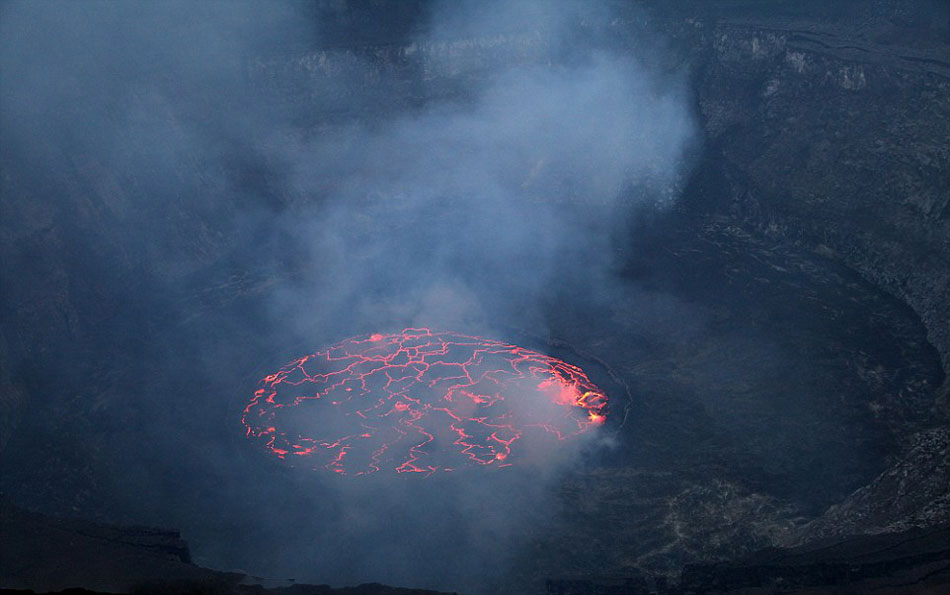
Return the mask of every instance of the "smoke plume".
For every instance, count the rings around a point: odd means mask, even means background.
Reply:
[[[69,288],[70,311],[95,312],[56,333],[82,340],[37,356],[30,369],[55,370],[62,385],[83,386],[109,362],[121,371],[91,422],[99,434],[95,448],[114,453],[96,472],[109,495],[86,504],[122,519],[181,527],[200,563],[270,576],[336,584],[373,581],[450,589],[485,590],[532,535],[558,520],[552,486],[596,445],[596,437],[512,473],[473,474],[426,480],[381,474],[359,482],[288,470],[246,450],[234,412],[250,398],[257,378],[294,358],[352,335],[422,326],[515,341],[513,331],[546,340],[548,319],[562,309],[593,310],[616,293],[614,250],[639,212],[666,209],[675,198],[694,130],[682,77],[656,71],[651,58],[630,51],[624,20],[598,2],[437,2],[373,9],[325,3],[178,2],[5,3],[0,21],[3,169],[33,176],[3,181],[7,188],[28,187],[33,205],[5,205],[4,233],[11,237],[55,220],[61,252],[75,255],[62,263],[31,262],[26,250],[6,258],[4,275],[56,279],[53,269],[83,270],[86,284]],[[400,18],[396,38],[364,51],[338,40],[386,29],[385,19]],[[65,406],[51,389],[44,407]]]

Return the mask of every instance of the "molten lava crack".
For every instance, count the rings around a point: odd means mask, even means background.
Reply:
[[[301,358],[262,379],[241,419],[249,436],[279,458],[346,475],[359,475],[387,469],[430,475],[438,471],[452,471],[466,465],[505,467],[523,459],[528,460],[559,442],[584,433],[605,423],[606,396],[580,368],[538,352],[484,338],[412,328],[393,334],[376,334],[352,338]]]

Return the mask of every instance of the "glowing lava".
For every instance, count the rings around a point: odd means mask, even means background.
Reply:
[[[538,452],[537,445],[546,448],[604,424],[607,397],[579,368],[555,358],[516,346],[478,337],[410,328],[394,334],[375,334],[349,339],[297,360],[262,379],[242,417],[249,438],[255,439],[278,458],[344,474],[358,475],[387,469],[426,474],[455,470],[466,465],[505,467]]]

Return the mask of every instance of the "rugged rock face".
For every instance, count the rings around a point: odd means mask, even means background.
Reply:
[[[950,580],[950,537],[947,526],[936,528],[869,537],[853,538],[837,542],[821,541],[807,547],[764,550],[742,561],[730,564],[690,566],[684,571],[680,587],[685,592],[758,593],[772,592],[807,593],[874,592],[914,593],[941,592]]]
[[[3,575],[0,584],[3,588],[32,589],[38,591],[53,591],[80,586],[94,590],[128,592],[145,581],[176,577],[200,581],[216,577],[214,572],[191,564],[188,548],[178,533],[143,527],[122,527],[100,524],[74,519],[61,519],[24,511],[4,499],[0,503],[0,526],[4,530],[0,545]],[[240,576],[221,573],[218,579],[236,584],[241,580]]]
[[[848,27],[848,23],[818,24],[745,22],[697,23],[691,38],[706,51],[698,52],[696,75],[699,104],[710,149],[729,189],[713,209],[750,225],[768,237],[796,243],[844,263],[912,306],[927,326],[929,338],[941,354],[946,370],[950,364],[950,334],[944,302],[950,293],[947,262],[950,233],[950,203],[946,174],[950,159],[945,141],[950,123],[948,46],[916,47],[904,45],[883,19],[872,40]],[[929,13],[922,11],[913,16],[922,21]]]
[[[950,522],[950,494],[947,489],[950,482],[950,429],[942,427],[937,429],[914,435],[909,449],[896,463],[866,486],[859,489],[841,503],[833,506],[820,518],[790,535],[793,540],[799,542],[835,536],[903,531],[909,528],[935,526]]]
[[[377,583],[337,589],[324,585],[285,585],[267,588],[260,583],[261,579],[237,573],[220,572],[192,565],[188,547],[177,532],[145,527],[128,527],[95,523],[81,520],[51,517],[22,510],[0,497],[0,590],[26,594],[64,591],[83,593],[134,593],[138,595],[159,595],[205,593],[244,595],[288,594],[303,595],[438,595],[436,591],[388,587]]]
[[[701,207],[726,216],[767,239],[796,245],[851,267],[866,279],[910,305],[926,326],[928,339],[940,353],[945,374],[943,384],[900,389],[899,401],[916,389],[929,393],[933,409],[928,422],[935,425],[947,423],[950,361],[950,323],[947,301],[950,291],[950,153],[944,140],[950,133],[950,46],[928,33],[947,26],[947,11],[934,6],[889,3],[866,7],[825,22],[796,20],[766,22],[753,16],[693,23],[693,30],[683,26],[680,35],[704,49],[693,54],[698,98],[713,164],[708,175],[729,189]],[[946,521],[947,474],[939,462],[946,447],[946,428],[904,436],[905,453],[882,475],[791,538],[799,541],[822,535],[877,532]],[[917,26],[920,36],[907,34]]]

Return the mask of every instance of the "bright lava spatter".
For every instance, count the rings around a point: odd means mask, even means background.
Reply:
[[[607,397],[580,368],[555,358],[517,346],[479,337],[411,328],[395,334],[376,334],[352,338],[298,359],[262,379],[242,417],[248,435],[280,459],[345,475],[359,475],[383,470],[430,475],[440,471],[453,471],[467,465],[504,467],[558,443],[604,424]]]

